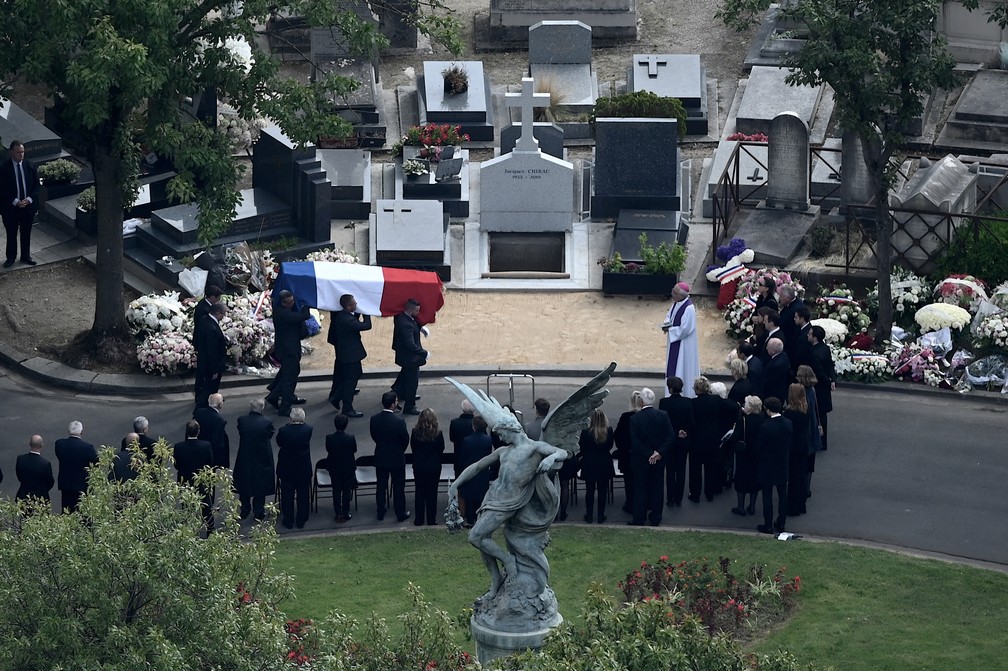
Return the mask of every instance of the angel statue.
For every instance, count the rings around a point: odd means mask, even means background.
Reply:
[[[609,392],[604,388],[616,366],[612,364],[551,411],[542,422],[542,441],[528,439],[518,418],[500,405],[496,399],[450,378],[445,379],[459,389],[505,444],[463,471],[449,487],[449,502],[445,517],[450,532],[456,532],[463,527],[457,500],[459,486],[494,464],[498,464],[499,476],[490,485],[469,535],[469,542],[479,550],[491,577],[490,590],[474,604],[474,620],[499,631],[524,631],[555,626],[561,621],[554,594],[548,585],[549,567],[544,551],[549,542],[548,530],[559,509],[559,492],[551,476],[565,459],[572,458],[578,450],[578,437],[592,411],[600,406]],[[507,549],[502,548],[492,536],[502,526]]]

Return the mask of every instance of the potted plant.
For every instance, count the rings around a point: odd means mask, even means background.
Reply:
[[[432,151],[445,146],[456,146],[471,139],[469,135],[461,132],[461,126],[456,125],[428,123],[422,126],[412,126],[392,147],[392,155],[401,156],[405,159],[418,158],[426,158],[431,155]]]
[[[463,66],[453,63],[442,71],[445,95],[454,95],[467,92],[469,80],[467,71]]]
[[[408,180],[417,180],[421,177],[427,175],[429,172],[429,164],[427,161],[415,159],[410,159],[403,162],[403,170]]]
[[[679,274],[685,270],[686,260],[686,251],[684,246],[677,244],[671,246],[664,242],[656,246],[649,244],[646,233],[641,233],[639,240],[640,244],[639,248],[641,263],[625,262],[617,251],[611,258],[601,258],[598,263],[603,267],[602,282],[602,290],[605,295],[634,295],[641,296],[650,295],[669,296],[679,279]]]
[[[76,203],[75,219],[77,229],[92,237],[97,235],[96,206],[96,198],[95,189],[92,185],[79,194]]]
[[[359,147],[359,140],[352,124],[336,114],[327,114],[318,119],[318,128],[317,147],[325,149],[350,149]]]
[[[38,171],[41,187],[39,197],[39,208],[43,208],[46,201],[79,193],[86,186],[76,183],[82,172],[81,166],[73,161],[65,159],[59,159],[39,165]]]
[[[678,132],[681,139],[687,132],[687,113],[681,101],[677,98],[660,96],[650,91],[638,91],[615,96],[598,98],[590,120],[593,124],[597,118],[671,118],[678,120]]]

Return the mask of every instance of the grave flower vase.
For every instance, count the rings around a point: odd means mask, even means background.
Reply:
[[[658,296],[665,297],[670,296],[673,288],[678,281],[678,275],[674,274],[669,275],[641,273],[618,273],[603,271],[602,278],[602,291],[604,295]]]

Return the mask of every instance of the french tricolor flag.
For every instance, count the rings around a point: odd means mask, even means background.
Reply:
[[[274,295],[284,289],[292,291],[298,304],[330,311],[341,311],[339,300],[343,294],[353,294],[358,304],[358,312],[374,316],[391,316],[400,313],[409,297],[417,300],[421,306],[417,321],[421,324],[434,322],[437,311],[444,305],[443,285],[437,274],[433,272],[334,262],[285,262],[280,264],[279,274],[274,284]]]

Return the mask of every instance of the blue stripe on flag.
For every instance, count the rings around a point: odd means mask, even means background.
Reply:
[[[314,266],[314,262],[285,262],[280,264],[280,270],[274,285],[274,297],[283,289],[291,291],[294,295],[298,307],[305,305],[312,307],[318,307],[317,285]]]

